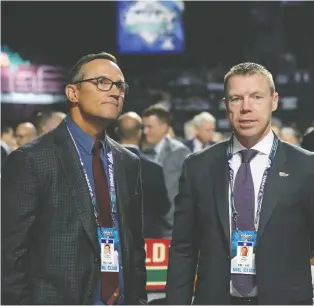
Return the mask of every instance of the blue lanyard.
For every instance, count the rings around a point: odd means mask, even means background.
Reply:
[[[111,215],[113,223],[113,228],[118,228],[116,220],[117,220],[116,215],[116,196],[115,185],[114,174],[113,159],[112,152],[105,143],[105,148],[106,148],[105,152],[106,162],[105,169],[107,176],[109,179],[108,184],[110,203]],[[75,146],[76,150],[78,154],[85,178],[89,191],[93,207],[94,213],[96,220],[96,225],[101,229],[101,233],[103,234],[103,230],[101,226],[100,226],[98,209],[97,206],[96,198],[91,187],[90,181],[82,159],[76,143],[68,127],[67,128],[69,133]]]
[[[274,138],[270,153],[268,157],[269,161],[269,166],[265,170],[262,177],[262,180],[258,194],[257,203],[257,209],[254,222],[255,229],[257,232],[259,222],[262,202],[266,181],[268,175],[276,154],[278,146],[278,137],[274,133]],[[237,221],[239,215],[236,210],[234,198],[234,187],[233,189],[234,181],[234,171],[230,166],[229,162],[233,157],[233,140],[235,136],[233,134],[229,142],[227,154],[228,154],[229,181],[230,185],[231,194],[230,196],[230,200],[232,208],[232,217],[235,224],[236,231],[238,230]]]

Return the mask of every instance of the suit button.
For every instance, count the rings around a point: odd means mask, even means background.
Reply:
[[[89,291],[87,296],[90,297],[92,296],[92,291],[91,290]]]
[[[100,258],[96,257],[94,259],[94,264],[95,264],[99,263],[99,259]]]

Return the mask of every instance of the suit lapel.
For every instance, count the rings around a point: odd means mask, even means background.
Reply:
[[[284,149],[280,140],[278,146],[278,147],[274,161],[267,178],[262,202],[258,232],[258,240],[263,234],[266,226],[269,221],[273,211],[274,211],[283,187],[284,180],[280,178],[279,173],[285,170],[284,165],[286,161],[286,157]]]
[[[56,129],[56,139],[60,147],[58,153],[70,191],[74,200],[80,218],[84,228],[94,248],[98,254],[100,253],[98,240],[97,239],[96,220],[93,211],[93,207],[85,177],[76,149],[64,122]]]
[[[227,152],[227,141],[222,147],[221,152],[217,155],[213,170],[214,184],[214,191],[217,208],[218,213],[225,237],[228,243],[230,249],[230,232],[229,209],[229,197],[228,199],[229,189],[228,167]]]
[[[161,165],[165,164],[164,163],[164,161],[168,155],[168,154],[171,150],[169,141],[170,141],[166,136],[164,146],[161,151],[159,155],[157,157],[156,162],[160,164]]]

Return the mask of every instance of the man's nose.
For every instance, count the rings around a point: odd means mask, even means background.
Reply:
[[[242,106],[241,110],[244,111],[249,111],[251,109],[250,102],[250,101],[249,97],[245,97],[242,102]]]

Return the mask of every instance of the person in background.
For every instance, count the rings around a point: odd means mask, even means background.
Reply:
[[[299,138],[295,129],[291,127],[284,127],[281,129],[280,136],[281,140],[285,141],[291,144],[293,144],[299,146],[300,146],[300,143]]]
[[[171,204],[171,208],[166,217],[167,226],[172,232],[174,207],[174,198],[177,194],[180,174],[182,170],[182,165],[185,158],[191,152],[186,146],[179,141],[168,136],[170,125],[171,127],[171,119],[170,112],[164,107],[160,105],[153,105],[143,111],[142,116],[144,128],[144,135],[146,143],[152,146],[153,150],[150,156],[158,163],[162,166],[169,200]]]
[[[168,135],[166,135],[172,138],[176,138],[176,135],[173,128],[170,126],[169,129]]]
[[[25,144],[30,142],[36,138],[37,136],[37,131],[34,125],[35,124],[33,124],[29,122],[25,122],[20,124],[16,127],[15,134],[15,135],[17,142],[18,147],[25,145]]]
[[[196,134],[194,123],[193,124],[193,119],[190,120],[184,123],[184,134],[185,140],[190,140],[194,138]]]
[[[141,161],[141,170],[143,186],[143,204],[144,238],[167,238],[171,236],[171,228],[167,227],[166,221],[164,220],[171,207],[168,197],[162,167],[141,152],[139,145],[142,139],[142,119],[136,112],[128,112],[119,117],[116,130],[119,141],[120,144],[138,156]]]
[[[215,117],[211,114],[207,112],[202,112],[194,117],[193,119],[193,123],[195,128],[195,136],[193,139],[189,140],[184,143],[192,152],[197,152],[215,143],[213,139],[215,135],[216,125],[216,121]]]
[[[314,238],[314,154],[293,145],[281,141],[271,130],[271,116],[278,106],[278,96],[271,73],[264,67],[255,63],[241,63],[231,68],[224,78],[225,103],[229,119],[234,132],[230,140],[215,145],[189,156],[184,163],[178,194],[176,198],[174,225],[169,257],[167,276],[166,295],[167,305],[191,305],[195,275],[197,272],[194,305],[311,305],[313,296],[311,281],[310,254],[310,238]],[[250,253],[247,259],[242,259],[239,253],[244,242]]]
[[[275,134],[279,137],[281,137],[281,133],[282,125],[281,121],[277,118],[272,118],[271,126],[272,132],[273,130]]]
[[[91,54],[81,57],[70,71],[69,81],[65,91],[68,99],[69,116],[54,130],[21,147],[9,155],[2,172],[2,242],[1,246],[2,258],[2,288],[1,292],[2,304],[24,305],[41,304],[76,305],[89,304],[107,305],[120,304],[131,305],[147,303],[146,285],[145,246],[142,231],[142,188],[139,158],[106,135],[106,128],[121,112],[128,86],[114,56],[105,52],[97,54]],[[119,261],[110,262],[104,258],[103,247],[110,240],[117,250]]]
[[[11,152],[13,150],[14,142],[15,144],[14,132],[12,127],[4,126],[1,130],[1,169],[8,156]]]
[[[216,131],[213,138],[213,142],[216,143],[223,141],[227,139],[222,132],[218,132]]]
[[[56,112],[47,111],[39,113],[38,117],[38,121],[37,125],[38,135],[42,135],[45,134],[54,129],[63,121],[66,116],[66,114],[61,112]]]

